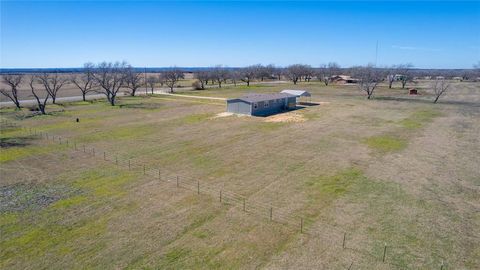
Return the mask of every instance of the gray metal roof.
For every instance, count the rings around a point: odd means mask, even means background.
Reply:
[[[279,99],[290,97],[295,97],[295,96],[290,94],[284,93],[273,93],[271,94],[249,94],[239,98],[231,99],[228,101],[238,100],[240,100],[244,101],[248,103],[266,101],[270,100]]]
[[[284,89],[286,90],[282,90],[281,93],[284,93],[296,96],[298,97],[303,96],[310,97],[311,95],[308,91],[302,90]]]

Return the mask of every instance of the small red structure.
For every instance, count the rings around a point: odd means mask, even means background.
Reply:
[[[412,95],[417,95],[418,94],[417,89],[413,88],[409,89],[409,94]]]

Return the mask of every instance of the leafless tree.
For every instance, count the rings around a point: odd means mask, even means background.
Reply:
[[[302,70],[303,68],[303,73],[304,81],[309,82],[315,75],[315,70],[309,65],[303,65]]]
[[[235,87],[236,85],[237,87],[237,83],[242,77],[242,75],[240,71],[238,70],[230,70],[228,76],[233,83]]]
[[[371,99],[378,84],[382,81],[383,77],[383,73],[381,69],[377,68],[372,65],[368,65],[363,67],[356,67],[352,68],[352,72],[355,77],[359,80],[358,84],[357,84],[360,90],[366,92],[368,99]]]
[[[64,76],[63,76],[58,72],[56,71],[51,73],[45,72],[37,76],[38,80],[43,86],[45,90],[49,95],[52,99],[52,103],[56,105],[56,101],[57,95],[58,93],[63,86],[68,83],[68,79]]]
[[[241,79],[240,80],[247,83],[247,86],[250,86],[250,82],[255,78],[256,74],[256,70],[255,66],[247,66],[249,67],[242,68],[240,72]]]
[[[94,91],[94,86],[95,88],[93,73],[94,68],[94,64],[90,63],[86,63],[83,68],[83,72],[80,74],[75,74],[70,77],[70,82],[76,86],[81,92],[83,101],[86,101],[86,95],[90,92]]]
[[[284,69],[280,67],[274,67],[272,74],[274,76],[279,80],[281,80],[281,78],[284,73]]]
[[[128,65],[126,62],[117,62],[113,63],[109,62],[104,62],[97,64],[94,70],[93,75],[95,81],[101,88],[100,92],[106,95],[107,99],[111,106],[115,106],[116,99],[117,95],[121,88],[126,86],[126,76]]]
[[[154,90],[155,86],[158,81],[158,79],[154,76],[148,76],[147,79],[147,84],[150,88],[151,90],[151,94],[154,94]]]
[[[393,84],[396,80],[397,78],[396,76],[398,72],[397,73],[397,68],[395,65],[391,67],[386,69],[387,76],[387,80],[389,85],[390,90],[392,88]]]
[[[205,85],[209,84],[208,83],[208,81],[211,77],[211,75],[209,71],[207,70],[201,70],[194,73],[194,77],[200,82],[200,89],[205,89]]]
[[[184,74],[183,71],[175,67],[173,67],[168,70],[161,73],[159,77],[160,81],[164,83],[170,88],[170,92],[172,93],[174,92],[174,88],[177,84],[179,80],[184,78]]]
[[[434,103],[438,103],[437,102],[442,95],[446,92],[450,85],[445,79],[436,79],[432,84],[432,89],[433,91],[435,96]]]
[[[23,75],[21,74],[7,74],[2,76],[3,80],[3,82],[9,86],[11,90],[1,89],[0,88],[0,93],[9,98],[15,105],[17,109],[21,108],[19,99],[18,98],[18,87],[21,83],[23,80]]]
[[[334,75],[338,75],[340,72],[340,67],[337,63],[333,62],[329,62],[331,63],[326,64],[320,66],[317,76],[319,80],[323,81],[326,86],[330,83],[331,79]]]
[[[220,88],[221,88],[222,83],[226,81],[228,78],[228,70],[220,65],[219,65],[212,69],[212,75],[215,80]]]
[[[125,87],[131,90],[130,94],[131,96],[135,96],[137,89],[141,87],[142,85],[142,74],[136,71],[135,70],[132,66],[128,65],[125,70],[125,83],[126,83]]]
[[[413,79],[413,74],[412,70],[413,66],[412,64],[404,64],[396,66],[396,69],[400,75],[401,75],[400,80],[402,84],[402,88],[406,88],[405,87],[407,83],[412,81]]]
[[[287,67],[285,71],[285,74],[289,80],[291,80],[295,85],[305,74],[305,65],[298,64],[294,64]]]
[[[29,78],[29,84],[32,94],[37,102],[37,107],[41,114],[46,114],[46,110],[47,102],[51,94],[47,91],[45,91],[46,94],[44,98],[40,97],[38,88],[36,90],[35,84],[38,82],[42,84],[43,85],[42,79],[43,75],[31,75]]]

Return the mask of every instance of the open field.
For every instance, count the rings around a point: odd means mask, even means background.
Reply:
[[[405,90],[380,88],[374,100],[368,100],[353,86],[326,86],[316,83],[227,87],[196,91],[179,91],[179,94],[218,97],[234,97],[249,92],[265,93],[297,88],[311,90],[313,101],[326,102],[273,117],[243,117],[218,115],[226,110],[223,101],[160,95],[141,97],[122,97],[114,108],[103,101],[70,103],[46,107],[50,114],[43,116],[32,116],[28,110],[17,111],[7,108],[0,109],[1,119],[16,123],[28,130],[2,124],[0,166],[0,268],[5,269],[119,269],[349,269],[439,269],[443,261],[445,269],[478,269],[480,265],[480,166],[480,85],[471,83],[455,83],[439,104],[433,104],[425,83],[418,86],[421,96],[408,96]],[[227,200],[231,192],[245,197],[245,212],[241,201]],[[48,133],[50,137],[28,132],[29,128]],[[226,195],[221,203],[217,195],[220,190]],[[181,185],[177,188],[175,180],[178,175]],[[385,243],[387,247],[383,263]]]

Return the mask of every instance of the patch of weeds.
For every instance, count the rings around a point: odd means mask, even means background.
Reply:
[[[24,147],[30,144],[29,142],[34,139],[30,136],[26,137],[4,137],[0,136],[0,148],[20,147]]]
[[[167,265],[170,264],[177,263],[182,260],[188,258],[188,257],[191,252],[190,250],[181,248],[173,248],[173,249],[166,253],[164,257],[164,259]]]
[[[37,210],[44,208],[61,199],[69,196],[78,191],[67,186],[59,185],[53,185],[18,184],[14,185],[0,187],[0,213],[5,212],[9,212],[31,210]]]
[[[390,152],[399,151],[407,147],[407,141],[401,138],[389,135],[380,135],[378,136],[374,136],[364,139],[363,142],[371,148],[381,152],[383,153]]]
[[[413,113],[408,117],[400,121],[399,122],[400,125],[407,129],[417,129],[422,127],[426,124],[430,122],[436,117],[437,117],[441,115],[438,111],[434,110],[420,110]]]

